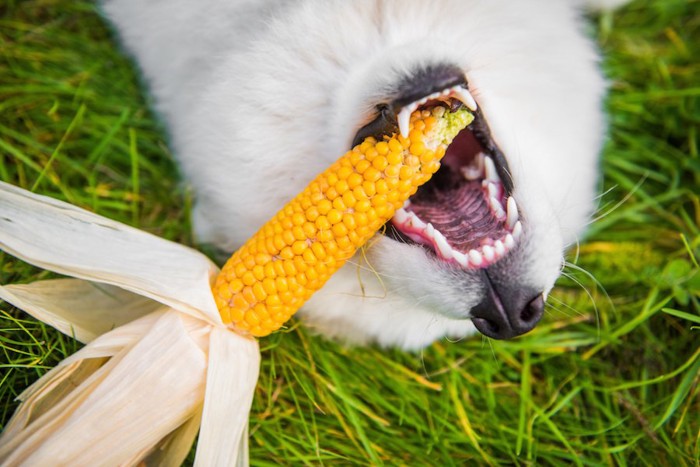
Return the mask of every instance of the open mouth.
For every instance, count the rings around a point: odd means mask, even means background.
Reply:
[[[465,269],[486,268],[508,254],[515,246],[522,232],[517,203],[512,195],[513,188],[506,160],[491,137],[487,123],[465,83],[461,82],[430,92],[415,100],[382,106],[378,117],[359,131],[356,139],[371,135],[377,137],[397,130],[406,138],[410,115],[416,111],[432,111],[437,107],[455,109],[464,106],[474,114],[474,121],[456,136],[441,162],[441,167],[426,184],[419,189],[394,216],[387,226],[387,235],[397,240],[420,244],[444,261]]]

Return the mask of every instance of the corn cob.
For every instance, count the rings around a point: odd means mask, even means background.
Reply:
[[[229,259],[216,279],[212,290],[223,321],[242,333],[260,337],[279,329],[330,277],[339,268],[390,219],[409,197],[439,169],[440,161],[453,138],[474,119],[464,108],[451,113],[440,106],[431,110],[415,111],[411,116],[408,138],[396,134],[378,141],[371,136],[348,152],[307,186],[305,190],[284,207]]]

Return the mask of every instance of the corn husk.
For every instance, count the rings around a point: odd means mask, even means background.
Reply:
[[[185,459],[199,431],[196,465],[247,465],[247,423],[260,363],[257,341],[232,332],[222,324],[211,294],[211,282],[219,269],[203,255],[191,249],[71,206],[0,182],[0,249],[32,264],[72,277],[18,285],[0,285],[1,298],[87,345],[63,361],[20,395],[21,404],[0,437],[0,465],[134,465],[138,464],[179,465]]]

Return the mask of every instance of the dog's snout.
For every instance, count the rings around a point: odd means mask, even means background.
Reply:
[[[533,329],[542,317],[544,310],[544,299],[542,293],[525,287],[513,288],[494,283],[486,272],[484,272],[486,287],[486,292],[482,301],[472,309],[471,314],[474,325],[482,334],[495,339],[509,339],[525,333]]]

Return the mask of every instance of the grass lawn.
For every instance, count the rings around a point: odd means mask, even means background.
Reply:
[[[508,343],[476,337],[462,342],[440,342],[417,354],[373,349],[348,349],[314,336],[299,326],[262,340],[263,364],[250,421],[252,463],[258,465],[340,464],[435,465],[700,465],[700,34],[700,2],[696,0],[638,0],[617,13],[592,18],[592,31],[606,55],[604,66],[613,83],[607,106],[612,127],[603,162],[604,176],[599,212],[587,238],[569,257],[570,265],[551,297],[544,320],[534,332]],[[179,181],[161,128],[151,112],[132,65],[119,52],[91,2],[62,0],[5,0],[0,3],[0,179],[66,201],[176,241],[191,244],[189,217],[191,196]],[[0,428],[16,409],[15,396],[59,361],[75,351],[80,345],[4,303],[0,309]],[[0,252],[0,283],[26,282],[52,276]]]

